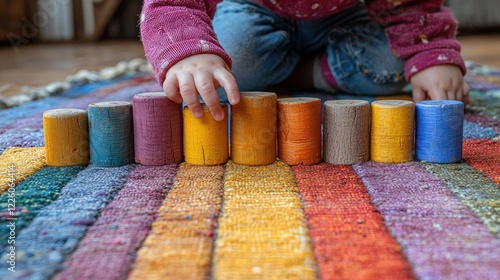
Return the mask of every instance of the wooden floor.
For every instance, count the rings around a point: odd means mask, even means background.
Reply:
[[[469,36],[464,36],[458,37],[462,45],[462,55],[465,60],[469,60],[473,61],[478,64],[481,64],[493,66],[500,69],[500,33],[495,35]]]
[[[42,86],[54,81],[60,81],[65,80],[67,76],[74,74],[80,70],[84,69],[93,70],[99,70],[105,67],[114,65],[121,60],[128,60],[139,57],[144,57],[144,52],[138,39],[137,41],[119,41],[95,43],[75,44],[45,44],[20,46],[17,55],[11,47],[6,47],[0,48],[0,86],[10,84],[12,89],[7,92],[12,93],[20,86]]]
[[[42,86],[54,81],[60,81],[82,69],[97,70],[113,65],[122,60],[128,60],[139,57],[145,57],[140,41],[119,41],[79,44],[53,44],[20,46],[19,53],[15,53],[13,48],[8,46],[0,47],[0,88],[4,85],[10,84],[11,90],[4,92],[6,96],[12,94],[21,86]],[[471,60],[479,64],[485,64],[500,68],[500,34],[495,35],[467,36],[458,37],[462,44],[462,55],[467,60]]]

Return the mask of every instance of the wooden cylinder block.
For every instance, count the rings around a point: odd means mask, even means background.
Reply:
[[[56,109],[45,111],[43,117],[44,138],[47,164],[51,166],[62,166],[85,165],[89,164],[89,148],[87,112],[84,110],[67,108],[69,109]]]
[[[226,163],[229,157],[228,124],[227,115],[228,117],[228,108],[226,104],[221,104],[226,116],[222,121],[216,121],[211,114],[209,108],[203,104],[204,115],[200,118],[195,118],[187,106],[184,110],[184,155],[186,163],[197,165],[216,165]]]
[[[276,159],[277,123],[277,97],[275,93],[265,92],[241,92],[241,98],[239,103],[231,107],[231,158],[235,163],[245,165],[265,165],[273,163]]]
[[[139,93],[133,97],[134,144],[135,156],[135,162],[145,165],[163,165],[175,163],[179,163],[183,160],[182,135],[182,105],[172,101],[162,92]]]
[[[278,155],[287,165],[311,165],[321,162],[321,100],[317,98],[308,98],[303,97],[299,98],[283,98],[278,100]]]
[[[413,160],[414,140],[414,128],[415,104],[410,101],[390,100],[372,101],[371,150],[371,160],[384,163],[398,163],[407,162]]]
[[[418,161],[423,161],[431,163],[439,163],[443,164],[457,162],[462,159],[463,128],[464,112],[464,102],[453,100],[426,100],[416,103],[416,131],[415,156]]]
[[[368,101],[358,100],[334,100],[330,101],[326,101],[324,107],[324,125],[323,129],[324,149],[324,160],[329,163],[334,164],[347,164],[349,165],[368,161],[370,152],[369,150],[370,142],[370,106]]]
[[[90,151],[90,161],[93,165],[105,167],[116,167],[132,163],[133,161],[133,132],[132,105],[130,102],[118,101],[102,102],[90,104],[88,108],[89,135]]]

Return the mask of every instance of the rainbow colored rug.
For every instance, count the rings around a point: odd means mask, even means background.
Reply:
[[[500,71],[472,65],[467,77],[472,88],[473,103],[468,107],[464,129],[464,158],[462,163],[442,165],[413,162],[402,164],[383,164],[371,162],[350,166],[319,165],[290,167],[279,161],[264,167],[241,166],[230,162],[223,166],[202,167],[185,164],[152,167],[132,165],[116,168],[102,168],[93,166],[47,167],[44,159],[42,121],[43,110],[61,107],[86,108],[89,103],[114,100],[129,100],[137,93],[161,90],[149,74],[135,74],[108,81],[75,86],[59,94],[0,111],[0,279],[316,279],[500,279]]]

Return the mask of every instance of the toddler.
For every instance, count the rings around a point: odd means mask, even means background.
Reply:
[[[199,99],[200,95],[216,120],[222,120],[225,116],[219,102],[228,101],[233,105],[239,103],[239,91],[265,90],[272,86],[280,85],[296,90],[313,88],[329,92],[343,91],[354,94],[373,95],[386,95],[400,92],[407,82],[411,82],[414,102],[426,99],[450,99],[467,101],[469,89],[463,78],[465,67],[460,54],[460,46],[455,37],[457,25],[449,9],[442,7],[444,0],[306,0],[302,1],[284,0],[226,0],[222,2],[215,0],[145,0],[140,19],[141,35],[146,54],[155,71],[157,79],[170,99],[179,103],[184,101],[196,118],[204,115]]]

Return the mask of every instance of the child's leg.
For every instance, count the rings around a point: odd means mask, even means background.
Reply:
[[[391,51],[383,28],[371,20],[364,5],[360,4],[338,14],[317,20],[297,23],[300,52],[308,55],[303,56],[292,73],[285,82],[285,85],[297,90],[315,88],[327,91],[340,90],[351,93],[369,95],[383,95],[399,93],[406,84],[404,77],[404,66],[403,61],[395,57]],[[320,52],[316,49],[320,45]]]
[[[280,83],[289,76],[301,56],[295,52],[294,47],[296,40],[293,32],[294,26],[293,22],[280,17],[255,4],[245,1],[232,1],[224,1],[218,4],[216,13],[213,22],[214,29],[222,46],[231,57],[233,62],[232,69],[240,90],[262,90],[269,86],[276,85]],[[224,94],[219,94],[222,100]]]
[[[324,77],[328,83],[334,87],[346,92],[367,95],[386,95],[399,93],[407,83],[404,77],[404,62],[400,59],[394,56],[389,46],[383,27],[369,19],[366,10],[364,6],[359,5],[356,9],[361,12],[359,19],[354,19],[350,23],[332,28],[328,35],[328,44],[326,47],[326,52],[321,59],[321,69]]]
[[[213,22],[214,29],[222,46],[234,60],[232,70],[241,90],[261,90],[273,85],[277,85],[285,81],[285,85],[300,89],[316,87],[325,90],[329,87],[351,93],[375,95],[384,95],[398,93],[407,83],[404,78],[404,63],[392,54],[383,28],[370,19],[365,6],[361,4],[330,17],[312,21],[296,22],[284,19],[250,2],[243,0],[226,1],[219,3]],[[218,90],[222,101],[225,96],[223,90]]]

